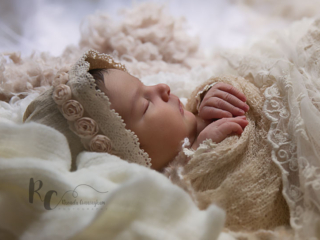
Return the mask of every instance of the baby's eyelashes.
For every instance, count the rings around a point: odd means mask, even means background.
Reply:
[[[150,102],[148,99],[144,105],[144,115],[147,111],[149,107],[150,103]]]

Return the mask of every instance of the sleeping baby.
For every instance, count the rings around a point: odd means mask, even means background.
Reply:
[[[267,131],[269,123],[262,113],[263,98],[256,87],[246,79],[230,76],[209,79],[194,91],[185,107],[181,103],[178,97],[170,93],[169,85],[161,84],[146,87],[139,79],[129,74],[124,66],[114,61],[110,56],[90,50],[67,72],[68,79],[62,80],[36,98],[27,108],[23,118],[25,122],[34,121],[54,128],[62,133],[67,138],[72,156],[71,170],[76,170],[76,157],[82,151],[104,152],[118,156],[124,160],[142,165],[164,173],[174,183],[185,189],[191,196],[200,209],[205,209],[213,202],[227,211],[226,229],[251,231],[261,229],[272,229],[278,226],[288,224],[289,214],[287,205],[281,194],[282,184],[280,171],[271,159],[269,146],[267,142]]]
[[[185,109],[177,96],[171,94],[169,86],[165,84],[160,84],[153,86],[145,86],[140,80],[125,72],[115,69],[97,69],[89,71],[96,81],[98,88],[102,91],[109,97],[112,109],[119,113],[128,128],[137,134],[140,144],[140,148],[147,152],[151,159],[151,168],[158,170],[162,170],[178,153],[181,149],[182,143],[185,138],[188,138],[192,149],[197,149],[200,144],[206,139],[210,139],[214,142],[219,143],[229,135],[234,133],[241,134],[244,128],[248,123],[245,116],[243,116],[249,107],[245,102],[245,96],[238,90],[232,86],[225,83],[220,83],[213,86],[206,94],[200,106],[200,112],[196,115]],[[212,119],[221,119],[212,122]]]

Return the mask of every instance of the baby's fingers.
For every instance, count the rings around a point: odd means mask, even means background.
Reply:
[[[244,94],[239,90],[233,86],[229,84],[225,83],[221,83],[223,82],[220,83],[215,85],[217,85],[216,87],[221,90],[225,92],[231,93],[230,94],[235,96],[240,99],[244,102],[246,101],[246,98]]]
[[[224,110],[219,109],[214,107],[208,106],[204,106],[200,111],[198,115],[203,119],[207,120],[212,119],[229,118],[233,117],[232,116],[232,113],[229,112]]]
[[[219,126],[226,123],[233,122],[238,124],[242,127],[244,128],[244,127],[248,125],[248,121],[247,121],[245,116],[237,116],[239,117],[231,118],[225,118],[217,120],[214,124],[218,127]]]
[[[219,130],[222,135],[226,137],[231,134],[234,133],[236,133],[240,135],[242,134],[243,130],[242,126],[238,123],[234,122],[225,122],[219,126]]]
[[[240,117],[230,118],[224,118],[213,122],[206,127],[199,135],[196,141],[196,144],[193,145],[193,149],[196,149],[203,140],[207,139],[211,139],[213,142],[218,143],[222,141],[230,135],[230,134],[235,133],[241,135],[243,131],[244,127],[248,125],[248,121],[245,119],[245,115]]]
[[[203,118],[204,119],[209,119],[216,118],[229,117],[243,115],[245,114],[245,111],[218,97],[211,97],[209,98],[204,100],[200,106],[199,112],[199,116]],[[244,103],[239,100],[236,101],[240,101],[243,105]],[[231,96],[234,98],[236,97]]]
[[[247,105],[245,101],[243,101],[241,100],[246,98],[245,97],[241,92],[241,96],[244,96],[240,98],[239,95],[233,95],[232,93],[224,91],[218,90],[217,90],[214,96],[224,100],[229,103],[237,109],[240,110],[240,109],[246,112],[247,111],[249,110],[249,106]],[[236,90],[234,87],[232,88]],[[238,90],[237,91],[240,93]]]

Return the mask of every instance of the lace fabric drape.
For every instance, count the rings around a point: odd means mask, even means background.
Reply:
[[[272,160],[278,165],[282,172],[283,184],[283,194],[289,206],[290,212],[290,223],[295,232],[295,239],[320,239],[320,73],[318,63],[320,56],[320,20],[312,21],[308,20],[292,27],[284,34],[275,34],[271,36],[272,42],[264,41],[259,42],[253,47],[251,52],[244,57],[244,53],[227,55],[231,65],[238,70],[239,74],[264,90],[265,101],[263,107],[264,113],[271,123],[268,133],[268,140],[272,146]],[[291,41],[291,45],[285,44]],[[306,32],[304,36],[301,32]]]

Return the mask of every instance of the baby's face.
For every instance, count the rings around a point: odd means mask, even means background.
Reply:
[[[152,169],[159,170],[166,166],[177,154],[181,147],[181,141],[188,136],[191,142],[195,139],[197,130],[196,117],[190,112],[183,109],[178,97],[170,93],[170,89],[168,85],[164,84],[160,84],[152,86],[146,86],[138,79],[120,70],[110,69],[108,73],[104,73],[104,80],[106,88],[106,93],[110,100],[112,108],[120,114],[126,124],[126,128],[135,132],[139,139],[141,148],[147,152],[152,160]]]

